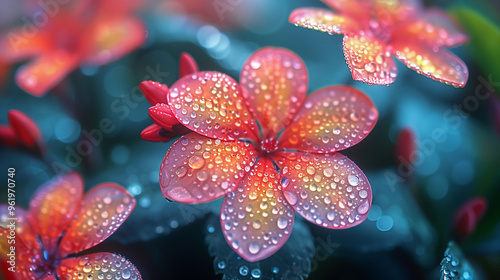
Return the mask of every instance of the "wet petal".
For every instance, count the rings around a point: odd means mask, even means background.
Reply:
[[[94,246],[100,243],[114,233],[127,218],[135,206],[135,200],[124,188],[117,184],[111,183],[103,183],[93,188],[86,194],[82,200],[80,210],[75,213],[75,217],[61,242],[60,249],[62,256],[72,253],[77,253]]]
[[[16,74],[16,83],[25,91],[36,96],[42,96],[49,90],[56,85],[70,72],[77,66],[79,60],[78,56],[61,51],[53,51],[55,52],[45,54],[32,62],[21,67]]]
[[[150,104],[154,106],[159,103],[167,103],[167,95],[169,92],[169,90],[167,86],[161,83],[152,81],[144,81],[140,83],[139,88],[143,94]]]
[[[134,265],[127,259],[121,256],[109,253],[96,253],[62,260],[60,264],[57,268],[57,274],[60,280],[80,279],[82,276],[86,279],[123,279],[138,280],[142,279],[140,273]]]
[[[285,49],[268,47],[257,51],[247,60],[243,66],[240,78],[240,84],[242,88],[242,93],[248,108],[259,122],[265,137],[274,136],[289,123],[302,104],[307,93],[308,83],[308,77],[307,70],[302,60],[294,53]]]
[[[68,227],[74,215],[79,208],[83,190],[83,180],[80,174],[76,172],[72,172],[56,178],[41,187],[31,198],[29,210],[29,221],[34,233],[41,236],[43,242],[47,250],[55,248],[58,240],[62,234]]]
[[[127,18],[125,19],[117,20],[113,21],[105,20],[98,24],[93,33],[93,38],[90,38],[94,44],[93,48],[85,59],[85,63],[102,65],[122,57],[142,45],[146,39],[146,28],[141,20],[137,18]]]
[[[171,88],[168,100],[172,110],[180,122],[188,128],[205,136],[225,140],[234,140],[242,138],[249,138],[256,141],[256,125],[253,117],[246,107],[241,94],[239,85],[230,77],[224,74],[215,72],[199,72],[192,75],[185,76],[176,82]]]
[[[154,142],[166,142],[170,141],[173,137],[165,136],[163,135],[165,130],[160,126],[155,123],[147,127],[142,131],[141,132],[141,138],[144,140]]]
[[[314,243],[314,239],[309,230],[306,222],[302,219],[295,220],[292,232],[289,238],[282,248],[265,260],[254,262],[247,261],[238,256],[228,244],[225,239],[221,228],[219,219],[212,215],[209,219],[206,225],[205,238],[210,255],[214,257],[214,268],[216,274],[224,274],[223,279],[303,279],[308,276],[311,270],[311,260],[315,251]]]
[[[43,145],[43,140],[39,129],[37,124],[27,115],[20,111],[16,110],[9,110],[8,115],[9,122],[17,135],[19,140],[28,148],[33,149],[39,146]]]
[[[353,17],[357,19],[362,22],[366,21],[369,17],[369,11],[368,13],[370,7],[368,2],[364,0],[321,0],[329,6],[334,9],[342,13]]]
[[[39,31],[30,33],[28,38],[25,30],[23,30],[27,28],[25,27],[10,31],[6,34],[0,34],[0,59],[6,61],[10,61],[15,62],[23,60],[35,55],[43,53],[50,45],[48,38],[45,33]]]
[[[353,33],[357,33],[360,29],[360,24],[354,19],[341,15],[335,13],[328,10],[316,8],[299,8],[292,12],[289,18],[290,22],[296,25],[329,33],[329,34],[336,33],[348,34]]]
[[[179,76],[182,77],[199,72],[199,68],[195,60],[190,54],[186,53],[182,53],[180,58],[179,69]]]
[[[467,36],[448,15],[440,10],[434,9],[429,9],[419,15],[417,19],[406,24],[400,27],[394,31],[391,41],[413,42],[417,44],[424,44],[431,47],[450,47],[460,45],[465,43],[469,40]]]
[[[349,36],[345,35],[344,38],[344,56],[351,72],[354,80],[360,81],[371,84],[382,85],[387,85],[393,83],[397,75],[397,69],[394,61],[384,42],[373,37],[356,35]]]
[[[452,85],[456,87],[464,87],[468,78],[468,71],[467,67],[463,61],[450,52],[444,49],[434,48],[430,48],[424,45],[420,45],[401,42],[393,42],[391,45],[393,49],[393,53],[403,62],[409,67],[424,75],[437,81]]]
[[[292,123],[282,134],[278,140],[280,148],[291,149],[297,149],[301,151],[320,153],[329,153],[347,148],[356,144],[366,137],[373,128],[378,118],[378,113],[372,101],[362,92],[352,87],[342,86],[331,86],[319,90],[308,96],[301,111],[299,112]]]
[[[160,170],[160,183],[163,194],[166,198],[177,201],[187,203],[200,203],[214,200],[234,190],[246,172],[248,172],[255,161],[257,153],[247,144],[239,141],[229,142],[208,138],[195,133],[191,133],[182,137],[176,142],[172,146],[167,153],[162,163]]]
[[[0,206],[0,227],[8,229],[10,222],[15,221],[15,225],[16,237],[20,239],[26,245],[24,246],[32,248],[38,246],[36,238],[29,223],[28,218],[28,213],[23,209],[19,207],[15,207],[15,211],[9,211],[8,205],[4,204]],[[6,241],[8,239],[1,239]]]
[[[156,105],[149,108],[149,115],[152,120],[157,124],[163,128],[169,130],[171,130],[173,126],[180,124],[179,122],[170,108],[169,104],[161,103],[156,104]]]
[[[372,195],[371,187],[364,173],[348,158],[338,153],[330,154],[283,153],[283,158],[277,163],[282,166],[281,175],[281,185],[286,199],[299,214],[314,224],[329,228],[348,228],[359,224],[365,220],[371,205]]]
[[[244,259],[251,262],[262,260],[272,255],[284,245],[290,235],[294,221],[294,210],[287,202],[282,192],[278,180],[278,173],[275,169],[271,160],[266,158],[261,158],[256,165],[240,183],[237,189],[226,197],[222,205],[220,219],[225,238],[232,248]]]

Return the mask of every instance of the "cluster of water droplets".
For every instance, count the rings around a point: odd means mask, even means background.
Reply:
[[[397,69],[394,61],[384,42],[366,35],[353,35],[344,37],[344,55],[354,79],[362,81],[371,84],[388,85],[394,81],[397,75]]]
[[[283,147],[312,152],[329,153],[348,148],[356,144],[366,137],[372,129],[376,122],[378,117],[378,112],[373,104],[364,94],[353,88],[337,87],[328,87],[315,92],[306,99],[303,110],[297,116],[295,120],[283,134],[281,138],[283,142]]]
[[[444,258],[441,262],[441,280],[470,280],[474,279],[476,274],[466,258],[464,256],[458,245],[451,241],[450,241],[446,250],[444,254]]]
[[[160,183],[164,195],[173,200],[184,202],[195,202],[199,203],[213,200],[235,189],[237,184],[250,169],[255,161],[256,155],[256,151],[247,143],[237,141],[233,142],[227,142],[209,138],[193,133],[182,137],[170,148],[164,160],[160,169]]]
[[[345,27],[347,23],[345,18],[337,16],[332,12],[322,9],[306,9],[308,10],[295,11],[292,18],[289,20],[297,26],[299,26],[311,29],[317,30],[331,34],[336,33],[341,33]]]
[[[228,194],[223,204],[221,214],[221,221],[223,230],[227,240],[233,249],[237,251],[248,260],[259,260],[273,253],[279,249],[290,234],[293,226],[294,218],[294,210],[287,203],[280,189],[277,178],[277,174],[269,160],[266,165],[262,159],[233,193]]]
[[[84,198],[82,202],[81,208],[70,226],[61,243],[61,249],[68,253],[78,252],[91,247],[101,242],[117,230],[128,216],[135,205],[135,200],[127,193],[117,186],[109,185],[102,185],[90,191]]]
[[[235,140],[244,137],[249,133],[248,129],[255,129],[255,125],[252,117],[247,109],[241,96],[239,86],[235,80],[225,74],[213,72],[201,72],[183,78],[172,86],[169,95],[169,100],[177,117],[183,125],[201,134],[206,136],[228,140]]]
[[[450,84],[456,87],[463,86],[468,78],[468,71],[465,65],[457,57],[445,50],[440,50],[437,46],[432,49],[428,50],[423,49],[418,46],[403,44],[394,44],[395,51],[395,55],[409,67],[415,70],[419,73],[436,80]]]
[[[290,153],[286,160],[294,163],[283,168],[281,176],[281,184],[285,197],[295,210],[308,220],[318,225],[331,228],[344,228],[351,227],[360,223],[365,219],[371,204],[372,195],[370,186],[364,174],[353,162],[340,154],[326,155],[312,155],[304,153]]]
[[[58,270],[58,274],[62,280],[73,280],[77,279],[86,280],[138,280],[142,279],[140,274],[132,263],[123,257],[108,253],[99,253],[95,254],[84,256],[70,262],[63,261]]]

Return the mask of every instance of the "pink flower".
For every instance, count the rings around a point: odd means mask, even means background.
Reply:
[[[167,97],[169,106],[177,120],[192,131],[175,142],[166,154],[160,169],[160,183],[164,196],[169,199],[186,203],[201,203],[211,201],[226,195],[222,206],[220,218],[223,232],[228,243],[240,256],[249,261],[258,261],[271,255],[284,245],[292,230],[295,211],[314,224],[329,228],[347,228],[357,225],[365,219],[371,204],[372,193],[368,180],[360,169],[349,159],[337,152],[354,145],[366,137],[376,123],[378,113],[371,100],[357,89],[345,86],[331,86],[320,89],[306,97],[308,86],[308,74],[305,65],[297,55],[285,49],[277,48],[263,48],[252,55],[243,66],[239,84],[229,76],[216,72],[197,72],[183,77],[172,86]]]
[[[7,205],[0,205],[0,218],[1,225],[0,232],[2,249],[9,248],[7,236],[12,235],[8,226],[11,218],[16,218],[15,250],[16,256],[16,277],[21,280],[36,279],[55,280],[84,279],[142,279],[135,266],[123,257],[110,253],[96,253],[84,255],[74,255],[100,243],[114,233],[126,219],[135,206],[135,199],[119,185],[112,183],[103,183],[95,187],[83,197],[83,181],[79,173],[73,172],[57,178],[40,188],[32,197],[28,211],[16,206],[14,210],[10,210]],[[2,252],[2,258],[7,255]]]
[[[465,86],[468,76],[468,70],[464,62],[444,48],[453,47],[467,42],[468,38],[454,23],[448,15],[436,9],[423,9],[419,0],[396,0],[392,1],[372,0],[323,0],[326,4],[340,13],[318,8],[301,8],[293,11],[289,18],[290,22],[297,25],[330,33],[344,34],[344,56],[354,79],[370,84],[385,85],[391,84],[397,76],[397,69],[391,54],[395,56],[409,67],[432,79],[459,87]]]
[[[141,2],[136,0],[126,2],[115,0],[100,1],[96,0],[84,0],[82,1],[70,1],[63,4],[56,3],[50,15],[46,14],[46,20],[40,22],[40,13],[34,13],[34,23],[27,23],[18,29],[10,31],[0,37],[0,60],[15,62],[35,57],[33,61],[22,67],[16,74],[16,82],[24,90],[36,96],[41,96],[56,85],[68,74],[80,65],[97,65],[106,64],[123,56],[140,46],[146,39],[146,29],[142,21],[136,17],[132,13]]]

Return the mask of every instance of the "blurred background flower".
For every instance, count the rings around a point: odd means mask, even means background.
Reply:
[[[0,124],[8,124],[8,111],[14,109],[24,112],[37,124],[47,148],[47,158],[40,159],[25,151],[1,146],[0,170],[6,174],[8,167],[16,168],[16,203],[26,207],[36,187],[65,170],[78,169],[89,186],[108,180],[119,183],[135,197],[137,205],[127,220],[113,236],[95,247],[96,252],[111,252],[124,255],[136,265],[144,279],[220,279],[223,274],[229,279],[296,279],[307,274],[309,279],[469,279],[500,279],[500,205],[493,201],[500,196],[500,145],[499,121],[500,73],[498,48],[500,40],[498,6],[487,0],[474,1],[474,6],[463,0],[428,0],[424,5],[442,8],[459,21],[470,38],[469,44],[450,50],[465,62],[469,70],[469,79],[465,88],[457,89],[416,74],[397,61],[398,79],[390,86],[370,86],[352,80],[341,51],[342,38],[296,27],[288,22],[288,16],[296,8],[308,6],[326,8],[321,1],[290,0],[286,1],[240,1],[236,0],[168,1],[145,1],[138,14],[147,27],[147,39],[139,48],[106,65],[79,65],[45,95],[40,98],[27,94],[15,83],[15,74],[26,62],[11,63],[0,90]],[[373,190],[372,207],[365,222],[355,228],[338,231],[324,229],[297,220],[288,245],[276,253],[277,259],[248,264],[232,255],[213,219],[220,211],[221,201],[197,205],[187,205],[165,201],[158,180],[160,162],[172,143],[152,143],[141,140],[140,132],[151,123],[147,112],[150,105],[139,90],[140,81],[151,80],[171,86],[179,77],[178,66],[181,53],[188,52],[195,57],[201,69],[227,73],[236,79],[244,62],[255,50],[268,45],[288,48],[298,54],[308,67],[310,92],[327,85],[346,84],[362,90],[374,101],[379,112],[379,121],[370,135],[353,149],[346,150],[345,154],[365,172]],[[33,14],[49,2],[63,5],[63,0],[15,1],[0,0],[0,29],[2,34],[33,20]],[[461,206],[475,197],[485,197],[488,206],[470,234],[462,240],[455,239],[454,220]],[[394,159],[397,141],[402,129],[412,130],[415,151],[410,162]],[[0,202],[7,202],[7,192],[0,194]]]

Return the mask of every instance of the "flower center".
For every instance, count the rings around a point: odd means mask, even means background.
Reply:
[[[37,279],[43,279],[52,275],[55,275],[58,264],[59,264],[58,247],[51,249],[46,247],[43,242],[39,236],[37,235],[41,250],[41,255],[36,257],[36,261],[32,264],[31,268],[34,273],[37,277]]]
[[[277,150],[278,148],[278,143],[276,139],[271,137],[272,138],[267,138],[261,141],[260,146],[262,152],[265,153],[271,153]]]

